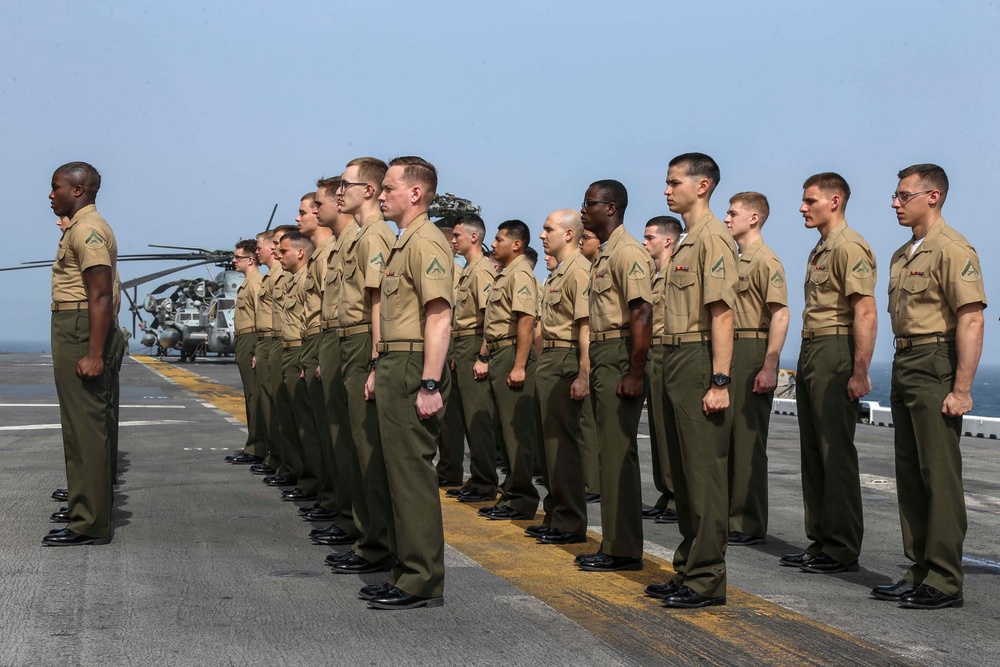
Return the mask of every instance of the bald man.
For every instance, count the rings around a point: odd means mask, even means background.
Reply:
[[[553,212],[546,218],[540,236],[544,249],[555,265],[543,287],[541,314],[542,350],[536,372],[536,396],[542,440],[539,456],[548,491],[543,501],[545,515],[542,525],[529,527],[526,532],[537,539],[540,544],[567,544],[585,542],[587,522],[586,497],[580,426],[583,402],[589,395],[589,312],[588,287],[591,264],[580,252],[578,246],[583,227],[578,210],[567,209]]]

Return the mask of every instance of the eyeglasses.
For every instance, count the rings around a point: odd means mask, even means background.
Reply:
[[[347,189],[353,186],[366,186],[369,184],[366,182],[350,182],[342,181],[338,190],[338,191],[342,192],[346,192]]]
[[[917,196],[921,195],[928,194],[935,190],[928,190],[930,191],[925,191],[913,193],[905,192],[894,192],[891,196],[891,200],[894,201],[898,199],[900,203],[904,205],[910,200]]]
[[[615,202],[599,200],[593,200],[585,199],[582,203],[582,208],[586,209],[593,205],[598,204],[602,204],[611,205],[615,204]]]
[[[252,259],[252,257],[250,256],[246,256],[233,254],[233,263],[237,263],[241,260],[248,259]]]

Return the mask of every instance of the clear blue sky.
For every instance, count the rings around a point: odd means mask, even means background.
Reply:
[[[783,358],[795,359],[805,259],[819,236],[798,215],[802,180],[817,171],[838,170],[853,186],[847,221],[867,238],[879,258],[878,306],[882,313],[876,362],[891,359],[891,335],[885,311],[888,257],[907,238],[889,207],[898,169],[925,160],[943,165],[953,181],[944,216],[979,248],[990,299],[1000,294],[989,248],[996,240],[989,207],[1000,183],[999,9],[995,3],[891,2],[766,3],[580,2],[210,2],[70,2],[57,0],[0,3],[0,179],[6,212],[7,264],[53,257],[58,236],[46,197],[52,168],[71,160],[89,160],[104,174],[99,206],[116,231],[121,253],[143,252],[148,242],[223,248],[262,229],[276,201],[279,222],[291,221],[300,195],[355,156],[419,154],[438,166],[441,188],[480,203],[488,226],[517,216],[538,232],[549,210],[578,206],[590,181],[615,177],[629,187],[628,229],[638,236],[646,219],[667,212],[662,190],[667,161],[678,153],[697,150],[713,155],[723,169],[713,208],[723,218],[728,197],[739,190],[759,190],[770,198],[772,213],[764,236],[786,264],[794,325]],[[49,274],[44,270],[0,273],[0,304],[9,318],[0,340],[46,339],[48,335]],[[991,343],[998,335],[998,302],[987,311],[985,363],[1000,363]],[[161,267],[122,264],[123,280]]]

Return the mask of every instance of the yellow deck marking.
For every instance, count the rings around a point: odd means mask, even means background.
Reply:
[[[643,571],[593,574],[579,570],[572,564],[575,554],[596,552],[601,536],[591,533],[588,543],[562,547],[539,545],[522,533],[530,521],[490,521],[476,515],[477,505],[462,504],[441,494],[446,542],[496,575],[555,609],[639,664],[770,665],[845,665],[884,666],[913,664],[902,657],[836,629],[729,586],[726,606],[699,610],[669,610],[642,593],[646,584],[666,581],[672,573],[671,563],[647,554]],[[230,387],[205,379],[177,366],[146,357],[134,357],[158,373],[239,420],[246,421],[242,393]]]

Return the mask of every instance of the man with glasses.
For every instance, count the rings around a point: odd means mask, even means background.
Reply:
[[[263,432],[263,422],[260,418],[260,389],[253,362],[258,336],[255,313],[258,307],[263,276],[258,269],[256,253],[258,243],[253,238],[237,242],[232,259],[235,269],[245,277],[238,289],[235,308],[235,355],[244,393],[248,436],[243,452],[224,457],[228,463],[240,465],[257,464],[263,462],[266,446],[266,436]]]
[[[901,608],[938,609],[963,606],[962,550],[967,526],[960,445],[963,415],[972,410],[971,388],[982,350],[986,298],[978,254],[963,236],[945,223],[941,213],[950,185],[943,168],[932,164],[919,164],[902,169],[892,203],[899,225],[910,229],[913,237],[893,254],[890,267],[889,304],[895,347],[890,398],[894,427],[896,481],[905,557],[914,563],[895,585],[876,586],[871,592],[874,598],[899,602]]]
[[[274,276],[281,268],[273,254],[272,242],[273,229],[256,234],[258,267],[266,267],[267,272],[262,279],[256,308],[254,312],[258,339],[252,360],[260,392],[260,411],[258,418],[261,427],[264,461],[250,466],[250,473],[256,475],[271,475],[275,473],[280,454],[274,438],[273,421],[273,388],[271,384],[271,349],[275,334],[273,327]]]
[[[652,301],[651,278],[655,269],[647,251],[624,229],[624,215],[628,202],[627,190],[622,183],[610,179],[593,182],[587,190],[581,209],[581,220],[585,229],[600,240],[602,248],[590,271],[589,295],[590,355],[591,364],[590,387],[597,427],[600,456],[602,547],[596,554],[581,556],[577,562],[581,570],[600,572],[641,569],[643,549],[641,483],[638,457],[637,430],[648,385],[647,362],[652,330]]]
[[[810,542],[805,551],[783,555],[780,564],[813,573],[834,573],[857,570],[864,530],[857,449],[854,442],[860,399],[871,390],[869,368],[877,332],[877,319],[875,302],[876,264],[874,254],[864,238],[846,224],[846,207],[851,191],[841,175],[830,172],[813,175],[804,182],[801,211],[807,228],[818,230],[821,239],[809,256],[806,273],[801,347],[796,377],[796,404],[800,432],[805,531]]]

